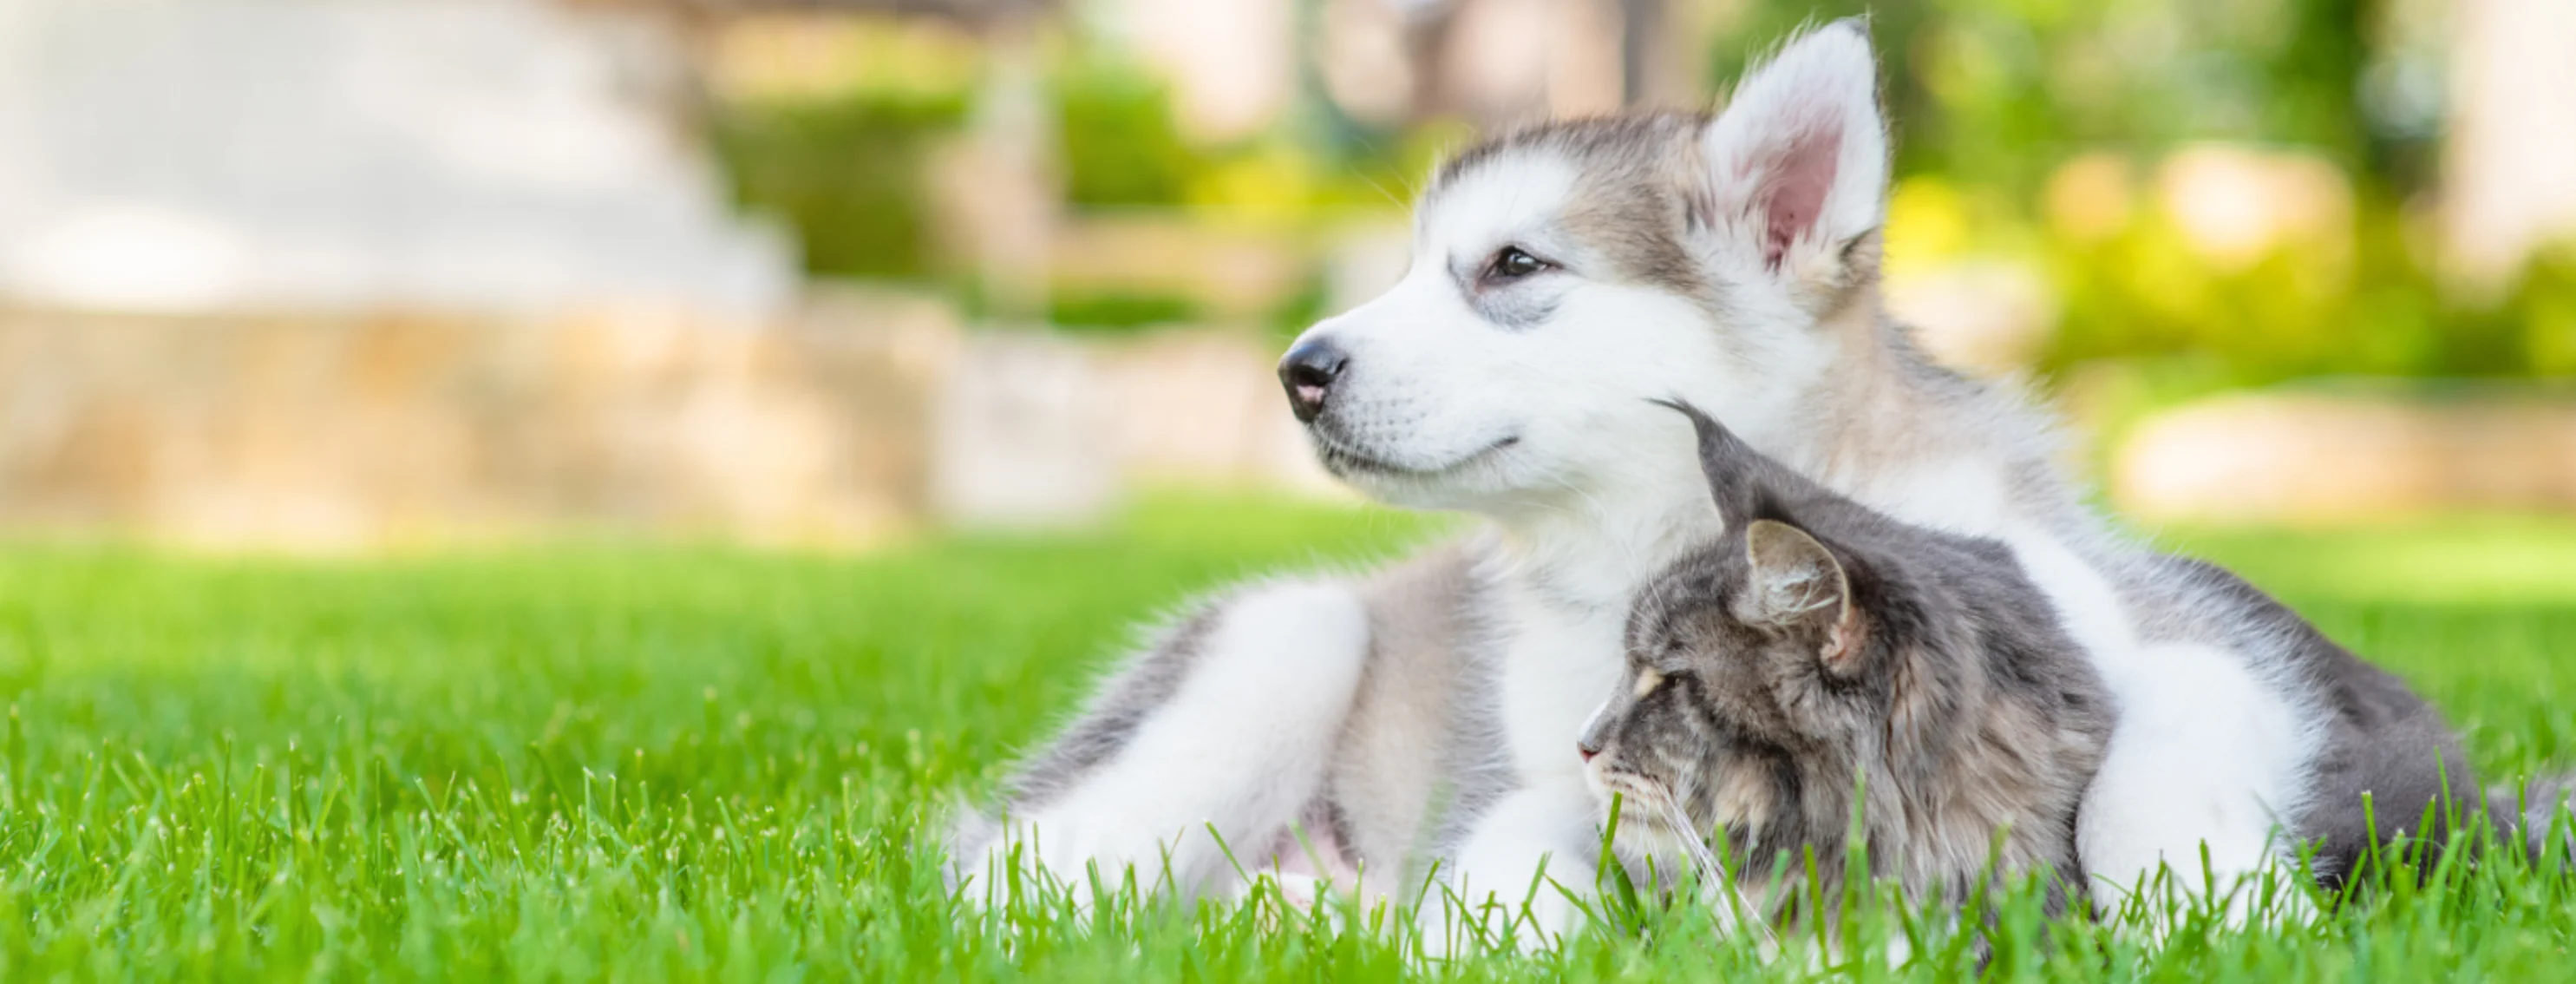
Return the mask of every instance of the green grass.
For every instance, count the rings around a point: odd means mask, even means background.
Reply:
[[[971,918],[946,901],[923,831],[956,790],[989,788],[1009,752],[1047,732],[1143,620],[1248,572],[1359,562],[1436,534],[1436,523],[1394,514],[1272,504],[1159,501],[1114,530],[1084,536],[954,539],[854,558],[669,547],[584,547],[352,561],[217,558],[129,549],[23,546],[0,552],[0,692],[11,711],[0,745],[0,981],[141,977],[864,980],[1027,978],[1140,981],[1395,977],[1410,964],[1388,934],[1337,932],[1274,911],[1129,905],[1081,917],[1043,908]],[[2416,682],[2468,729],[2480,765],[2506,773],[2576,756],[2576,524],[2483,521],[2367,534],[2210,533],[2183,538],[2280,591],[2334,634]],[[2043,940],[2027,907],[2010,908],[1997,933],[1996,978],[2538,980],[2576,976],[2576,893],[2564,879],[2494,863],[2367,894],[2309,926],[2238,933],[2189,924],[2158,949],[2112,931],[2062,925]],[[1809,968],[1714,939],[1703,911],[1649,905],[1631,915],[1643,934],[1598,934],[1547,958],[1477,957],[1441,969],[1468,978],[1797,978]],[[1954,976],[1969,958],[1936,949],[1903,970],[1867,960],[1848,972],[1870,980]],[[1868,921],[1856,933],[1899,933],[1904,923]]]

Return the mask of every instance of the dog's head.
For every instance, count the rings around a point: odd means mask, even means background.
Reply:
[[[1554,123],[1489,140],[1448,162],[1417,205],[1411,269],[1387,294],[1307,330],[1282,360],[1280,374],[1292,406],[1330,470],[1378,498],[1411,505],[1496,511],[1613,491],[1669,469],[1682,442],[1676,417],[1650,399],[1688,398],[1749,435],[1774,435],[1787,406],[1822,377],[1845,343],[1831,326],[1865,305],[1874,318],[1877,230],[1883,220],[1888,144],[1877,101],[1874,59],[1861,23],[1846,20],[1797,39],[1743,80],[1732,103],[1720,114],[1651,113]]]

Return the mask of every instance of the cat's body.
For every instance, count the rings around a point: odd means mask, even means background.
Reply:
[[[2054,902],[2085,898],[2077,847],[2078,803],[2100,763],[2114,723],[2112,701],[2088,659],[2004,544],[1904,524],[1825,489],[1755,451],[1697,410],[1687,410],[1699,428],[1702,460],[1726,532],[1671,566],[1642,593],[1629,623],[1627,675],[1579,741],[1597,791],[1622,795],[1615,841],[1623,857],[1668,873],[1714,832],[1760,888],[1751,895],[1769,917],[1802,899],[1809,850],[1827,893],[1838,893],[1855,831],[1864,840],[1871,874],[1919,898],[1962,900],[1987,880],[2049,877]],[[1767,876],[1783,863],[1789,882],[1774,886]]]

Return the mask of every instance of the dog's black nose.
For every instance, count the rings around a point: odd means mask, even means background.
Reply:
[[[1322,412],[1333,384],[1347,363],[1347,356],[1339,347],[1324,339],[1314,339],[1300,343],[1287,352],[1279,364],[1278,373],[1296,418],[1301,422],[1311,422]]]

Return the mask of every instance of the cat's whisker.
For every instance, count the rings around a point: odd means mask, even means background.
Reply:
[[[1754,910],[1733,877],[1719,862],[1668,786],[1655,782],[1651,801],[1664,815],[1665,822],[1682,844],[1703,885],[1723,894],[1725,905],[1711,909],[1721,931],[1730,933],[1748,923],[1756,928],[1766,944],[1776,945],[1776,940],[1770,927]]]

